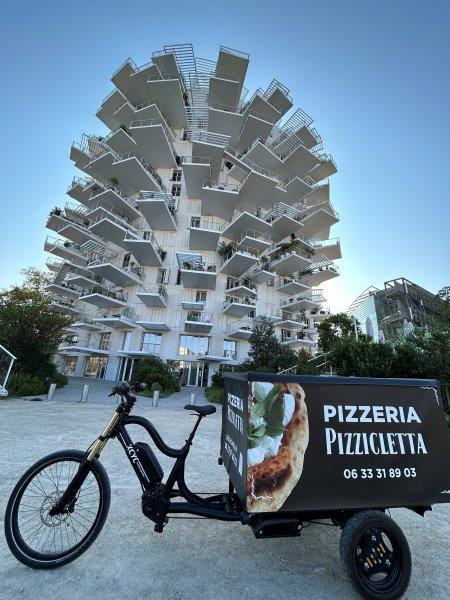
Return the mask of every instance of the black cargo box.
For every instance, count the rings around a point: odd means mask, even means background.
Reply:
[[[438,381],[428,380],[295,376],[249,372],[225,374],[225,401],[222,420],[221,453],[224,464],[241,501],[249,512],[306,511],[406,506],[419,508],[440,502],[450,502],[450,446]]]

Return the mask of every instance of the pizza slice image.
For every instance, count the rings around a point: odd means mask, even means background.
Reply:
[[[249,406],[249,427],[247,461],[247,511],[252,512],[274,512],[280,509],[301,477],[305,454],[309,439],[309,430],[307,408],[305,402],[305,392],[299,384],[276,384],[261,382],[253,382],[250,389]]]

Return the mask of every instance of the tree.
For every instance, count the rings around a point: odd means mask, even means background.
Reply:
[[[54,375],[56,368],[53,362],[53,358],[65,336],[63,330],[73,322],[73,318],[69,315],[56,309],[52,306],[50,297],[43,290],[45,283],[45,274],[36,269],[25,269],[25,283],[21,286],[15,286],[8,290],[0,291],[0,342],[18,358],[13,370],[43,379]]]
[[[317,329],[319,334],[319,348],[324,352],[330,352],[338,341],[338,340],[343,339],[355,338],[355,325],[354,320],[344,313],[339,313],[329,317],[317,325]],[[358,337],[363,336],[358,322],[356,322]]]
[[[348,376],[373,377],[390,377],[392,373],[392,367],[394,359],[394,351],[390,345],[382,343],[377,343],[367,336],[363,336],[360,340],[349,336],[336,339],[328,357],[328,359],[337,375]]]
[[[438,322],[448,328],[450,328],[450,286],[446,286],[439,290],[435,298],[436,302],[437,313],[433,320],[434,323]]]
[[[276,337],[273,325],[268,318],[261,318],[255,326],[249,339],[250,347],[249,356],[248,360],[244,362],[242,366],[244,370],[254,370],[274,372],[288,368],[292,366],[296,363],[297,359],[296,353],[288,347],[281,344]]]

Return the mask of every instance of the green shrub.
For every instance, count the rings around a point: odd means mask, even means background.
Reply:
[[[56,372],[51,376],[51,383],[56,383],[57,388],[63,387],[63,386],[67,385],[68,381],[68,377],[64,374],[58,371],[54,371]]]
[[[162,387],[158,382],[154,382],[151,386],[150,390],[153,391],[151,392],[157,391],[161,392],[162,391]]]
[[[160,390],[166,393],[171,393],[175,391],[177,386],[177,381],[166,363],[158,357],[151,357],[140,360],[133,370],[132,383],[145,383],[148,389],[152,391],[152,386],[157,383],[160,387]]]
[[[223,404],[225,398],[224,389],[222,388],[217,388],[211,387],[205,389],[205,395],[208,400],[213,403],[219,404]]]
[[[47,387],[43,379],[39,378],[39,377],[19,372],[17,372],[12,374],[7,384],[7,389],[10,395],[15,396],[32,396],[46,393],[46,389]]]

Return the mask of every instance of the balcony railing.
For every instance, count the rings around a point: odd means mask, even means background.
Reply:
[[[226,151],[233,156],[242,163],[246,165],[250,170],[265,176],[271,179],[278,181],[278,177],[276,173],[262,167],[256,163],[247,158],[243,153],[240,153],[235,149],[228,146]]]
[[[247,305],[252,308],[256,308],[256,301],[251,298],[247,297],[239,296],[226,295],[223,304],[223,309],[227,308],[233,304],[241,304]]]
[[[110,319],[114,318],[121,319],[123,318],[132,321],[136,321],[136,313],[134,309],[130,307],[125,307],[121,308],[116,308],[102,309],[98,314],[97,318]]]
[[[140,286],[137,293],[140,294],[157,294],[163,298],[167,303],[168,299],[168,295],[166,287],[162,282],[158,284],[152,285]]]
[[[210,313],[202,311],[189,310],[186,317],[186,321],[199,323],[204,324],[213,324],[213,313]]]
[[[173,149],[172,145],[176,138],[175,131],[170,128],[163,118],[158,118],[154,119],[136,120],[131,122],[130,128],[136,127],[157,126],[161,126],[165,134],[169,146]]]
[[[223,246],[219,247],[219,253],[222,257],[222,264],[226,263],[230,259],[237,254],[243,254],[248,256],[259,257],[260,253],[256,250],[250,247],[243,245],[236,247],[233,244],[233,248],[228,251],[227,248],[230,244],[226,244]]]
[[[223,104],[215,102],[209,102],[209,107],[210,109],[219,110],[225,112],[230,112],[239,115],[239,109],[235,107],[237,106]]]
[[[318,289],[316,290],[311,290],[304,292],[302,292],[293,298],[285,299],[281,299],[280,303],[280,307],[283,309],[299,301],[304,300],[316,303],[321,303],[325,301],[323,294],[323,289]]]
[[[226,290],[230,290],[235,289],[241,287],[245,287],[255,292],[257,291],[257,287],[247,278],[234,278],[228,277],[226,284]]]
[[[167,206],[170,213],[171,213],[175,220],[177,220],[177,204],[175,199],[170,193],[164,192],[141,191],[138,195],[138,200],[155,200],[164,201]]]
[[[68,194],[73,188],[78,186],[82,188],[83,190],[91,186],[92,185],[97,183],[94,178],[86,177],[73,177],[72,181],[67,190]]]
[[[189,228],[203,229],[220,233],[221,229],[221,224],[216,218],[212,217],[202,217],[192,216],[189,224]]]
[[[211,163],[211,158],[209,157],[197,156],[182,156],[180,157],[182,164],[201,164],[210,165]]]
[[[261,219],[262,220],[266,220],[265,217],[268,212],[261,208],[256,208],[250,205],[243,204],[239,209],[235,210],[231,218],[224,222],[222,226],[222,231],[224,231],[235,221],[243,214],[246,213]]]
[[[270,244],[271,242],[271,238],[268,234],[249,228],[244,228],[244,232],[241,236],[237,241],[238,244],[247,238],[252,238],[256,240]]]
[[[210,272],[214,273],[217,271],[217,267],[215,264],[211,264],[200,261],[190,260],[186,260],[182,262],[180,268],[183,270],[189,270],[205,272]]]
[[[130,151],[130,152],[122,154],[117,154],[115,162],[126,160],[130,158],[135,158],[151,176],[162,190],[167,191],[166,187],[162,182],[161,178],[157,172],[152,166],[148,164],[138,152],[134,151]]]
[[[247,316],[236,320],[228,324],[226,328],[227,335],[232,335],[240,330],[245,330],[249,332],[253,332],[253,322],[252,318]]]
[[[240,187],[239,185],[229,184],[224,183],[216,180],[204,180],[203,184],[203,188],[209,188],[222,191],[237,192],[239,191]]]
[[[86,348],[94,350],[98,350],[109,351],[111,342],[109,338],[101,338],[98,340],[91,340],[90,338],[86,338],[75,336],[63,341],[61,345],[62,349],[71,347],[76,348]]]
[[[83,254],[83,251],[80,245],[70,241],[52,237],[48,235],[45,241],[45,245],[52,245],[50,246],[65,248],[69,250],[73,250],[79,254]]]
[[[163,249],[158,242],[153,232],[145,231],[138,231],[136,235],[130,235],[128,232],[124,240],[134,241],[139,240],[149,241],[153,245],[156,250],[162,261],[164,260],[167,254],[166,250]]]
[[[300,204],[298,209],[302,211],[302,219],[304,220],[312,216],[321,210],[325,211],[339,221],[339,213],[336,211],[334,209],[328,201],[325,201],[311,206],[309,206],[306,204]]]
[[[268,213],[264,216],[264,220],[268,223],[271,223],[282,216],[286,216],[301,223],[302,219],[302,215],[301,211],[283,203],[276,203]]]
[[[213,133],[203,130],[195,130],[191,132],[189,137],[191,142],[200,142],[220,146],[225,148],[228,144],[229,136]]]
[[[143,267],[136,264],[132,261],[127,263],[128,254],[109,254],[107,253],[102,255],[97,254],[95,258],[91,260],[87,263],[87,268],[88,268],[104,264],[106,263],[114,266],[125,272],[134,274],[139,277],[143,276],[144,271]]]

